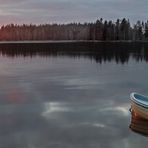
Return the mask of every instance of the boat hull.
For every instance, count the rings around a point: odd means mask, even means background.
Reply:
[[[135,115],[143,118],[147,120],[148,120],[148,97],[135,93],[132,93],[131,96],[131,103],[132,101],[131,109],[134,111]]]
[[[135,115],[134,111],[132,111],[131,121],[130,128],[132,130],[140,134],[142,134],[148,136],[148,120],[145,119]]]
[[[136,115],[148,120],[148,109],[143,107],[144,106],[141,106],[137,104],[134,102],[132,102],[131,110],[132,109],[134,111]]]

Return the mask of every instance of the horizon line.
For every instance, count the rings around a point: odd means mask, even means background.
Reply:
[[[130,22],[130,23],[131,24],[133,25],[137,23],[138,21],[146,23],[147,21],[148,23],[148,18],[147,20],[143,20],[137,19],[138,20],[133,22],[132,20],[131,23],[130,21],[131,19],[125,17],[113,19],[104,19],[101,17],[97,19],[96,19],[93,21],[69,21],[64,23],[62,22],[57,22],[59,21],[55,22],[56,21],[50,22],[36,23],[31,22],[25,23],[26,22],[20,23],[16,22],[18,23],[12,22],[4,24],[0,24],[0,29],[2,26],[13,25],[11,24],[20,26],[25,25],[37,25],[35,26],[44,25],[56,25],[54,24],[59,25],[63,25],[76,24],[80,24],[84,25],[82,24],[87,24],[96,23],[97,20],[101,20],[102,18],[102,22],[109,21],[107,22],[112,21],[112,23],[117,23],[115,22],[119,19],[121,22],[124,18],[125,19]]]

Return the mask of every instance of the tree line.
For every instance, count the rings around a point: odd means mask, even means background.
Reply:
[[[101,18],[96,21],[97,22],[91,23],[79,23],[59,24],[45,24],[37,25],[29,24],[31,25],[23,24],[24,25],[11,24],[3,26],[0,29],[0,40],[3,41],[9,41],[34,40],[100,40],[104,41],[117,40],[128,40],[137,41],[141,40],[143,41],[148,40],[148,21],[146,22],[136,21],[138,22],[132,25],[131,24],[129,20],[124,18],[120,20],[121,19],[117,19],[115,22],[111,21],[104,20]]]

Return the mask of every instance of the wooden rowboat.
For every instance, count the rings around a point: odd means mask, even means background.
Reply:
[[[148,120],[148,97],[137,93],[131,93],[130,97],[132,102],[131,108],[135,113],[136,115],[143,118]]]

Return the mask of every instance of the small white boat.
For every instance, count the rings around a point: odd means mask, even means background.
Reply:
[[[148,120],[148,96],[146,96],[136,93],[131,93],[130,97],[132,102],[131,108],[137,116],[141,117]]]

